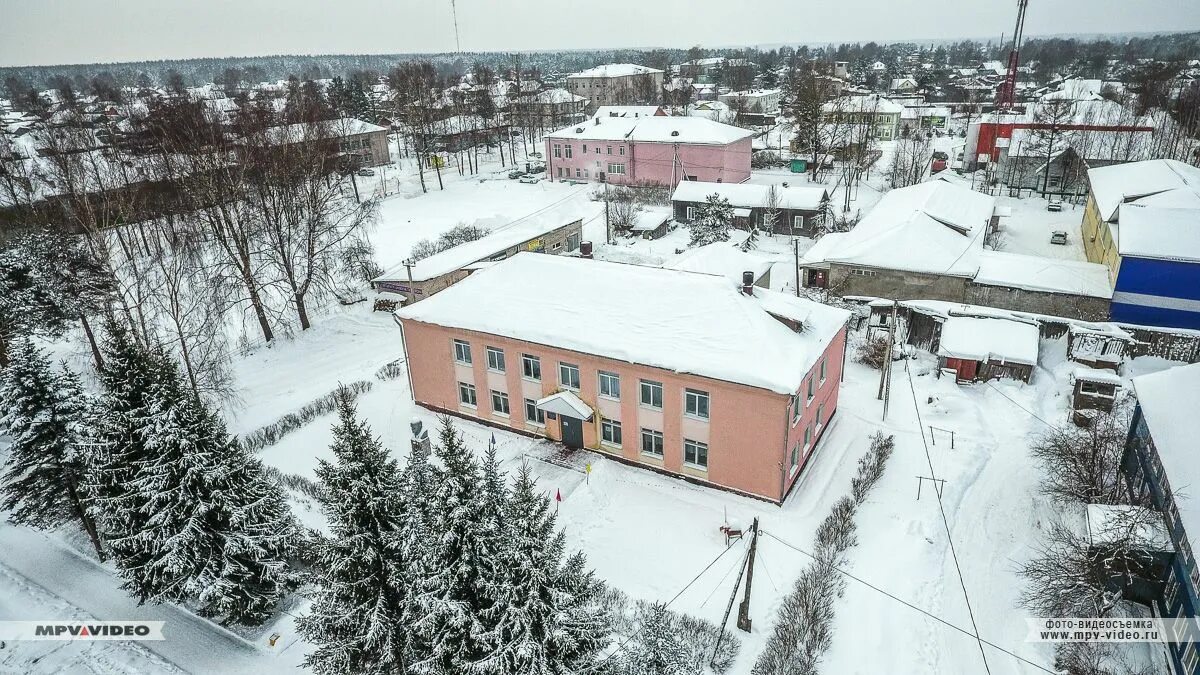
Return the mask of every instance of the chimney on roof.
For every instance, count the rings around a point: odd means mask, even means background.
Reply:
[[[580,257],[584,259],[593,259],[593,245],[591,241],[580,241]]]
[[[755,274],[751,271],[744,271],[742,275],[742,292],[749,296],[753,296],[753,288],[755,280]]]

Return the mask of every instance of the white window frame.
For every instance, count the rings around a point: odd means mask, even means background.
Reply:
[[[559,362],[559,384],[564,388],[575,391],[579,391],[581,383],[580,373],[580,369],[578,365],[563,362]],[[574,385],[564,381],[564,375],[572,370],[574,373]]]
[[[710,418],[711,410],[711,402],[709,393],[704,391],[687,388],[685,391],[685,416],[696,419],[707,420]],[[703,401],[703,405],[701,407],[701,401]]]
[[[598,371],[598,386],[599,396],[605,398],[613,400],[620,400],[620,374],[604,371]]]
[[[460,405],[472,408],[477,408],[477,395],[475,385],[468,383],[459,382],[459,401]],[[470,399],[469,401],[465,399]]]
[[[696,441],[689,439],[685,439],[683,453],[685,465],[707,471],[708,467],[708,461],[709,447],[707,443]],[[694,460],[688,460],[689,445],[693,447]],[[703,453],[703,462],[699,461]]]
[[[615,175],[624,175],[626,172],[626,165],[623,163],[609,163],[607,167],[609,173]]]
[[[823,357],[820,366],[820,383],[823,385],[827,378],[827,357]]]
[[[814,382],[815,378],[810,376],[807,380],[806,401],[806,406],[811,404],[815,397],[815,389]]]
[[[536,382],[541,382],[541,376],[540,357],[523,353],[522,358],[522,378],[529,381]]]
[[[642,454],[660,459],[664,458],[665,450],[664,434],[660,431],[645,428],[641,428],[641,433],[640,450]],[[646,441],[648,437],[651,441],[651,451],[646,450]],[[653,452],[654,440],[658,440],[658,453]]]
[[[487,346],[485,349],[488,370],[497,373],[506,373],[505,357],[503,349],[491,346]]]
[[[805,425],[803,441],[804,454],[807,456],[811,449],[813,440],[813,430],[811,425]]]
[[[625,146],[618,146],[619,150],[619,155],[623,157],[626,153],[625,152]]]
[[[470,343],[464,340],[454,339],[453,341],[454,359],[456,363],[464,365],[472,365],[473,362]]]
[[[545,415],[544,411],[536,407],[536,401],[533,399],[524,399],[525,413],[525,419],[526,423],[544,427],[545,425]],[[533,417],[531,419],[529,412],[534,411]]]
[[[601,443],[609,446],[620,447],[623,445],[623,438],[622,427],[620,421],[610,419],[606,418],[602,418],[601,425]]]
[[[802,230],[804,227],[804,215],[794,215],[793,220],[793,229],[797,229]]]
[[[818,405],[815,418],[816,428],[818,431],[823,428],[824,424],[828,421],[824,419],[825,404],[823,403]]]
[[[510,414],[510,407],[509,398],[506,392],[502,392],[497,390],[491,390],[491,395],[492,413],[508,417]]]
[[[559,144],[553,144],[553,157],[558,158],[562,158],[562,146]],[[561,167],[560,170],[561,172]]]
[[[686,217],[688,221],[695,221],[697,213],[697,208],[694,206],[686,206]]]
[[[567,160],[572,158],[572,147],[569,143],[564,146],[564,156]]]
[[[663,410],[663,403],[664,385],[660,382],[645,380],[639,380],[639,405],[650,409],[659,410]],[[658,396],[658,404],[654,405],[654,393],[657,388]],[[650,402],[646,402],[646,395],[648,391]]]

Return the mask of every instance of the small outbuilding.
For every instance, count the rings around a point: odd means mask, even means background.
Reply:
[[[1009,319],[960,316],[951,316],[942,325],[938,353],[940,368],[954,371],[958,383],[1008,378],[1029,382],[1039,351],[1039,330],[1036,323]]]
[[[1072,373],[1073,388],[1072,401],[1072,421],[1078,426],[1089,426],[1095,411],[1111,412],[1118,393],[1122,386],[1122,379],[1111,371],[1079,366]]]

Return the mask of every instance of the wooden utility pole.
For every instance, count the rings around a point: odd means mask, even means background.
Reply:
[[[893,301],[887,354],[884,373],[886,377],[881,383],[881,387],[883,387],[883,398],[884,402],[882,419],[886,420],[890,400],[891,380],[897,316],[898,301]]]
[[[800,268],[799,263],[798,240],[794,234],[793,237],[794,258],[795,266],[795,279],[796,289],[795,293],[798,298],[801,295],[800,290]]]
[[[877,396],[877,400],[883,400],[885,389],[885,383],[890,375],[890,368],[894,339],[897,310],[897,301],[894,301],[889,323],[887,351],[886,352],[885,359],[881,367],[881,373]]]
[[[604,179],[605,201],[605,221],[606,233],[605,244],[612,244],[612,236],[610,216],[610,202],[608,176],[606,171]]]
[[[759,522],[756,516],[751,527],[752,537],[746,567],[746,582],[743,600],[739,607],[739,613],[737,623],[737,627],[745,632],[751,632],[751,620],[749,616],[753,572],[758,535]]]

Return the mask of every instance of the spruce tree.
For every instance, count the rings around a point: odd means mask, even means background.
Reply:
[[[480,488],[481,474],[478,465],[448,417],[443,418],[436,453],[442,467],[437,476],[437,486],[433,494],[431,529],[435,538],[430,544],[426,559],[428,574],[420,582],[420,607],[423,614],[417,623],[417,629],[427,643],[430,653],[417,666],[420,673],[462,673],[489,654],[487,636],[491,631],[491,601],[486,590],[498,577],[500,539],[487,528],[487,503]]]
[[[671,614],[665,605],[657,603],[640,611],[640,626],[637,633],[627,641],[623,659],[623,675],[690,675],[691,670],[688,664],[684,645],[678,631],[674,626]]]
[[[318,589],[309,613],[296,624],[302,636],[316,647],[303,664],[320,675],[351,673],[410,673],[410,657],[409,570],[401,537],[406,516],[399,469],[365,423],[357,419],[352,394],[341,388],[337,397],[338,423],[334,428],[333,463],[322,460],[316,472],[323,486],[322,504],[329,523],[330,536],[321,538],[316,546],[313,579]]]
[[[46,356],[27,339],[19,342],[11,355],[10,365],[0,373],[0,427],[11,439],[10,452],[0,484],[0,509],[10,511],[9,518],[14,523],[50,530],[70,521],[82,526],[89,536],[100,560],[105,560],[105,555],[81,485],[86,466],[82,449],[86,441],[85,420],[86,400],[75,375],[64,367],[61,373],[53,371]]]
[[[733,220],[733,209],[729,201],[715,193],[708,196],[705,203],[699,207],[696,219],[688,225],[691,235],[690,246],[700,246],[721,241],[728,241]]]

